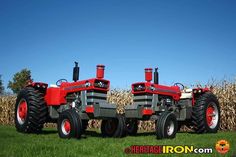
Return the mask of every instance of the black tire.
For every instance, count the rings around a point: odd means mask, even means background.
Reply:
[[[89,120],[82,120],[82,131],[84,134],[87,128],[88,124],[88,122]]]
[[[126,136],[126,129],[125,120],[125,116],[122,114],[118,114],[117,117],[119,121],[118,129],[115,135],[113,136],[119,138]]]
[[[78,114],[75,110],[76,109],[70,109],[63,111],[59,116],[57,125],[58,133],[60,138],[80,138],[83,132],[82,127],[82,122]],[[66,124],[68,126],[69,124],[69,129],[67,126],[66,128]]]
[[[176,117],[174,113],[170,112],[166,111],[168,112],[163,112],[160,116],[156,123],[156,135],[157,139],[168,138],[170,139],[175,138],[177,131],[178,125]]]
[[[119,138],[124,137],[126,133],[125,128],[125,119],[123,115],[118,114],[116,118],[106,119],[107,120],[102,120],[101,129],[101,133],[103,137],[112,137]]]
[[[15,126],[17,130],[17,131],[25,133],[40,133],[42,130],[43,126],[46,121],[48,113],[48,110],[46,104],[44,100],[43,94],[42,94],[37,90],[31,87],[26,87],[20,91],[17,97],[15,107]],[[24,111],[24,115],[22,117],[22,115],[23,110]]]
[[[127,134],[131,136],[135,136],[137,134],[138,126],[138,120],[134,119],[126,119],[126,130]]]
[[[212,93],[211,92],[207,92],[203,94],[198,96],[196,99],[196,100],[195,104],[193,108],[192,117],[193,129],[194,129],[196,133],[215,133],[218,131],[220,124],[220,110],[219,103],[216,96]],[[211,115],[212,116],[212,120],[210,120],[206,117],[211,114],[208,113],[209,108],[213,108],[214,110]],[[208,124],[208,121],[212,121],[212,124],[214,125]],[[213,119],[213,115],[214,117],[216,119]]]

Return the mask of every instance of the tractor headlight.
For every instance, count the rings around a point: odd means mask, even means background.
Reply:
[[[100,81],[100,82],[97,83],[97,86],[103,88],[105,87],[105,84],[104,83]]]
[[[86,82],[85,85],[85,87],[87,87],[91,86],[91,83],[90,82]]]
[[[154,92],[155,88],[154,86],[150,86],[149,88],[152,92],[153,90]]]
[[[138,85],[134,85],[134,91],[144,91],[145,89],[145,85],[143,84],[136,84]]]
[[[94,84],[95,87],[100,88],[104,88],[104,89],[108,88],[108,84],[106,82],[102,81],[96,80]]]
[[[193,93],[195,94],[199,93],[198,94],[202,93],[202,89],[195,89],[194,88]]]

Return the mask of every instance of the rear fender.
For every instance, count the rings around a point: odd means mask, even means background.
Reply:
[[[48,84],[41,82],[30,82],[25,86],[28,87],[32,87],[37,90],[41,92],[41,93],[45,95],[46,93],[46,89],[47,91]]]
[[[203,94],[207,92],[211,92],[212,91],[208,88],[206,87],[204,88],[193,88],[192,93],[193,91],[192,105],[194,105],[197,97],[198,97]]]

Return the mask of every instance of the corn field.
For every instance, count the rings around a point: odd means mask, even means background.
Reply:
[[[231,131],[236,130],[236,81],[222,81],[218,83],[214,83],[208,84],[213,87],[213,92],[218,98],[220,104],[221,110],[221,117],[220,130],[227,131]],[[0,124],[3,124],[14,125],[14,108],[15,104],[16,96],[0,96]],[[108,101],[109,103],[113,103],[118,105],[117,107],[118,113],[124,113],[124,106],[132,104],[132,95],[130,91],[131,90],[124,90],[112,89],[108,94]],[[154,130],[155,126],[154,121],[141,121],[139,124],[139,129],[147,131]],[[99,128],[101,123],[101,121],[97,120],[90,120],[89,123],[88,127],[91,128]],[[190,129],[185,126],[181,128],[183,131],[188,130]],[[45,124],[46,128],[48,126],[55,126],[55,124]]]

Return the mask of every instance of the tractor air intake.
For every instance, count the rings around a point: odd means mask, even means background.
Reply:
[[[104,77],[104,72],[105,66],[103,65],[97,65],[97,69],[96,76],[98,79],[103,79]]]
[[[158,68],[155,68],[154,75],[154,84],[159,84],[159,77]]]
[[[78,62],[75,62],[75,67],[73,69],[73,81],[75,82],[79,80],[79,71]]]
[[[145,79],[147,82],[151,82],[152,80],[152,68],[146,68],[145,71]]]

